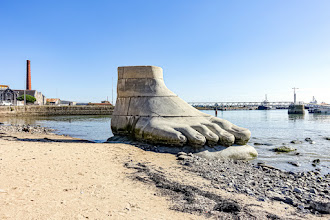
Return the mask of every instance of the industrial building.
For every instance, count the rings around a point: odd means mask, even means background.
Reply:
[[[32,90],[31,83],[31,65],[30,60],[27,60],[26,79],[26,89],[24,90],[13,90],[8,87],[10,86],[4,85],[0,85],[0,105],[18,105],[19,101],[17,101],[17,97],[19,97],[23,95],[28,95],[32,96],[36,98],[35,105],[45,105],[46,103],[46,98],[42,93],[37,91],[38,90]]]
[[[5,85],[0,85],[0,105],[17,105],[17,101],[18,93],[15,91],[10,89],[9,86]]]

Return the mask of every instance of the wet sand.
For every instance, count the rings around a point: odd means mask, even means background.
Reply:
[[[145,151],[129,144],[99,143],[90,143],[69,137],[50,134],[31,134],[27,132],[16,133],[12,132],[7,133],[1,132],[0,139],[0,219],[204,219],[208,218],[239,219],[328,219],[329,215],[300,214],[294,207],[275,201],[260,202],[253,197],[243,194],[231,193],[223,189],[217,189],[213,187],[211,181],[186,170],[179,164],[175,155]],[[198,194],[199,207],[213,205],[212,201],[224,205],[210,213],[203,213],[203,208],[195,210],[188,210],[182,199],[190,189]],[[237,204],[239,210],[234,209],[231,204]]]

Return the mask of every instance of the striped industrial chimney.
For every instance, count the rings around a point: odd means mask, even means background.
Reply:
[[[30,64],[30,60],[27,60],[27,71],[26,86],[26,90],[31,90],[31,71]]]

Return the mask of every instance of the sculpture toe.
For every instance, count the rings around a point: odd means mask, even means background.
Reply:
[[[215,145],[217,144],[219,139],[218,135],[217,135],[211,130],[206,126],[204,125],[196,125],[191,127],[200,133],[206,138],[207,144],[213,146],[211,145]]]
[[[216,124],[224,130],[228,132],[233,135],[234,135],[235,139],[235,143],[240,145],[244,145],[249,141],[251,134],[251,133],[248,129],[239,127],[226,120],[218,118],[212,118],[211,121]]]
[[[234,135],[221,128],[220,126],[214,123],[207,123],[206,126],[211,130],[219,137],[218,142],[220,144],[226,146],[230,146],[234,144],[235,140],[235,139]]]
[[[140,118],[136,124],[135,128],[134,129],[134,137],[139,140],[144,140],[150,143],[157,144],[165,144],[182,146],[183,145],[187,142],[187,138],[180,132],[175,130],[172,126],[170,126],[168,122],[166,122],[159,118]]]
[[[184,127],[178,127],[174,130],[176,130],[182,133],[187,139],[188,144],[192,146],[203,146],[206,142],[206,138],[200,133],[191,127],[187,126],[182,126]]]
[[[179,132],[170,127],[154,128],[155,127],[151,128],[152,129],[147,128],[144,130],[142,135],[141,140],[145,140],[148,142],[158,144],[165,144],[182,146],[183,145],[187,142],[187,138]]]
[[[235,137],[235,143],[241,145],[245,145],[249,140],[251,136],[251,132],[247,129],[243,128],[241,128],[236,132],[234,133]]]

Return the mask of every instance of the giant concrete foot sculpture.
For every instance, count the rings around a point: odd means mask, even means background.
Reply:
[[[162,68],[154,66],[129,66],[118,68],[117,100],[111,123],[112,132],[116,135],[127,135],[139,140],[143,140],[155,144],[164,144],[176,146],[191,145],[189,146],[199,147],[206,145],[212,146],[218,144],[225,146],[230,146],[234,144],[243,145],[247,143],[251,134],[249,130],[232,124],[228,121],[203,113],[188,104],[168,89],[165,85],[163,79],[163,72]]]

